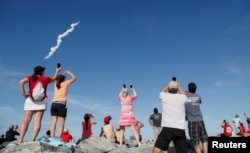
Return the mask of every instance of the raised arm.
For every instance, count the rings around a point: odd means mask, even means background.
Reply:
[[[168,90],[168,85],[165,85],[161,90],[161,92],[167,92]]]
[[[96,124],[97,122],[93,115],[92,114],[88,114],[90,115],[90,119],[92,124]]]
[[[135,89],[133,85],[130,85],[130,87],[132,91],[135,98],[137,98],[137,94]]]
[[[70,81],[71,85],[74,81],[76,81],[77,78],[76,77],[73,73],[68,70],[63,73],[65,75],[70,75],[71,76]]]
[[[123,86],[119,94],[119,98],[122,94],[122,92],[125,88],[126,90],[126,85],[124,83]]]
[[[178,86],[178,90],[180,94],[186,95],[186,92],[182,89],[180,83]]]
[[[51,82],[55,81],[56,78],[58,74],[61,70],[61,67],[58,68],[57,66],[55,73],[53,77],[51,77]]]

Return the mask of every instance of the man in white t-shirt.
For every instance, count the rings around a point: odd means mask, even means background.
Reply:
[[[170,142],[173,141],[175,148],[176,152],[181,153],[187,153],[188,151],[188,146],[186,137],[185,132],[185,102],[189,101],[186,96],[180,85],[177,81],[170,81],[169,85],[164,86],[160,93],[159,97],[162,103],[162,130],[158,136],[158,137],[155,143],[152,153],[159,153],[163,151],[167,150]]]

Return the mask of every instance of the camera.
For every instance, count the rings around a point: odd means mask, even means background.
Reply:
[[[57,63],[57,68],[60,68],[61,66],[61,64],[59,63]]]
[[[176,77],[172,77],[172,81],[176,81]]]

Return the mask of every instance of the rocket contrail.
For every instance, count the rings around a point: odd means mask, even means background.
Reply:
[[[60,46],[60,45],[62,42],[62,38],[66,37],[69,33],[74,31],[74,27],[78,25],[80,22],[79,20],[78,22],[74,23],[71,24],[71,28],[66,30],[63,34],[59,34],[57,38],[57,42],[56,46],[50,48],[50,52],[49,53],[44,59],[49,59],[56,51]]]

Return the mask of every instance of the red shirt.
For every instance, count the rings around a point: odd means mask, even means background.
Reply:
[[[66,143],[67,143],[72,139],[72,135],[68,133],[63,133],[61,137],[62,141]]]
[[[231,137],[232,135],[232,128],[230,124],[225,124],[224,127],[224,135],[228,137]]]
[[[82,122],[82,136],[83,138],[90,137],[92,134],[92,125],[90,119],[87,123],[86,125],[86,122]],[[87,124],[87,128],[86,126]]]
[[[51,81],[51,78],[50,77],[38,76],[38,77],[37,81],[41,81],[42,84],[45,90],[45,96],[46,94],[46,90],[48,85]],[[29,94],[30,96],[35,86],[36,83],[37,82],[32,80],[32,76],[29,76],[27,77],[29,81]]]

